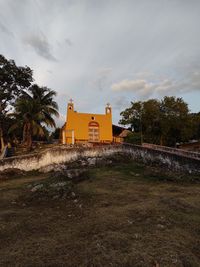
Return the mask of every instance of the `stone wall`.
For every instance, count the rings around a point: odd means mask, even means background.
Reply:
[[[82,158],[86,158],[105,157],[109,155],[113,155],[116,153],[121,152],[122,149],[120,145],[111,146],[107,145],[108,146],[104,146],[92,148],[70,148],[66,146],[59,146],[45,151],[40,153],[35,153],[27,155],[20,156],[8,158],[0,160],[0,171],[4,171],[6,169],[15,168],[26,171],[37,170],[53,164],[56,164],[72,162]]]
[[[200,174],[200,159],[174,153],[167,151],[162,151],[151,148],[138,146],[137,145],[125,144],[126,145],[122,145],[124,153],[125,153],[134,160],[143,162],[144,163],[150,165],[158,165],[164,168],[168,169],[172,171],[176,171],[190,173],[195,173]]]
[[[143,147],[135,145],[124,144],[122,145],[109,145],[97,147],[89,148],[70,148],[63,146],[56,147],[40,153],[8,158],[0,160],[0,171],[3,171],[7,169],[14,168],[20,169],[25,171],[38,170],[46,167],[50,165],[57,164],[75,162],[81,159],[96,158],[102,158],[111,157],[115,158],[115,155],[119,154],[123,155],[124,159],[134,160],[143,162],[149,165],[158,165],[171,170],[192,173],[200,173],[200,160],[193,158],[175,154],[165,151],[160,151],[150,148]]]
[[[143,143],[142,146],[147,148],[151,148],[155,150],[171,152],[171,153],[192,158],[198,158],[200,161],[200,153],[192,151],[191,151],[180,149],[164,146],[152,144],[147,143]]]

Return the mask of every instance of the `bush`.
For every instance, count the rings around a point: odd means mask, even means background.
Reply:
[[[124,142],[138,145],[141,145],[141,133],[130,133],[127,135],[128,136],[124,138]]]

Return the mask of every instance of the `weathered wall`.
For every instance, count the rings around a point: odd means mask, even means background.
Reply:
[[[200,159],[198,158],[189,157],[184,155],[181,155],[166,151],[162,151],[146,147],[136,146],[138,145],[133,145],[125,144],[127,145],[122,145],[123,147],[124,153],[125,153],[130,157],[135,160],[144,162],[145,163],[151,165],[158,165],[166,168],[170,170],[185,172],[190,173],[200,173]]]
[[[200,160],[198,159],[188,157],[174,154],[166,151],[160,151],[149,148],[145,148],[140,146],[124,144],[122,145],[110,145],[98,147],[90,148],[67,148],[66,146],[58,147],[53,148],[41,153],[36,154],[24,155],[24,156],[8,158],[0,161],[0,171],[10,168],[17,168],[25,171],[36,170],[40,169],[53,164],[68,163],[76,161],[83,158],[103,158],[107,156],[111,156],[115,157],[117,153],[123,154],[124,158],[140,161],[150,165],[157,165],[162,166],[171,170],[180,171],[191,173],[200,173]]]
[[[170,152],[174,154],[178,154],[179,155],[188,157],[193,158],[198,158],[200,161],[200,153],[192,151],[189,151],[181,149],[174,148],[165,146],[155,145],[156,144],[143,143],[142,146],[147,148],[151,148],[155,150]]]
[[[108,155],[113,155],[121,151],[121,146],[105,146],[93,148],[69,148],[65,146],[61,146],[54,148],[40,153],[8,158],[0,160],[0,171],[10,168],[15,168],[20,169],[25,171],[36,170],[49,165],[75,161],[81,158],[85,158],[104,157]]]

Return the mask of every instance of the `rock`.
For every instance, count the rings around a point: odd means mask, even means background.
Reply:
[[[50,166],[46,166],[39,169],[39,172],[46,173],[50,172],[54,170],[54,166],[52,165],[48,165]]]
[[[72,170],[68,170],[65,172],[67,177],[70,179],[76,178],[81,176],[86,170],[84,169],[70,169]]]
[[[72,179],[74,176],[74,171],[70,170],[66,172],[67,177],[70,179]]]
[[[80,160],[80,165],[82,166],[86,166],[87,164],[86,160]]]
[[[59,187],[63,187],[67,185],[67,182],[57,182],[59,183],[54,183],[49,186],[55,188]]]
[[[160,224],[159,224],[156,226],[160,229],[164,229],[166,227],[164,225]]]
[[[64,172],[67,168],[67,166],[63,164],[51,164],[53,165],[46,166],[39,169],[39,171],[43,173],[54,172]]]
[[[71,196],[74,197],[77,195],[73,192],[71,192]]]
[[[31,189],[31,192],[36,192],[36,191],[41,189],[42,187],[43,189],[43,184],[39,184],[35,186]]]
[[[134,235],[137,240],[139,238],[139,234],[135,233],[137,234]]]
[[[88,162],[89,166],[92,166],[96,164],[96,158],[88,158]]]

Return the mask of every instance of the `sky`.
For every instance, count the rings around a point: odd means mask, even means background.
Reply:
[[[99,113],[104,113],[106,104],[110,102],[113,112],[113,121],[116,125],[120,118],[120,112],[129,106],[131,101],[142,101],[152,98],[161,99],[164,95],[182,97],[188,104],[191,112],[200,112],[200,0],[0,0],[0,53],[8,59],[14,59],[17,65],[22,66],[26,65],[32,68],[34,72],[34,81],[41,86],[46,86],[56,91],[60,114],[57,125],[61,126],[65,120],[67,103],[71,97],[74,101],[75,108],[78,112]]]

